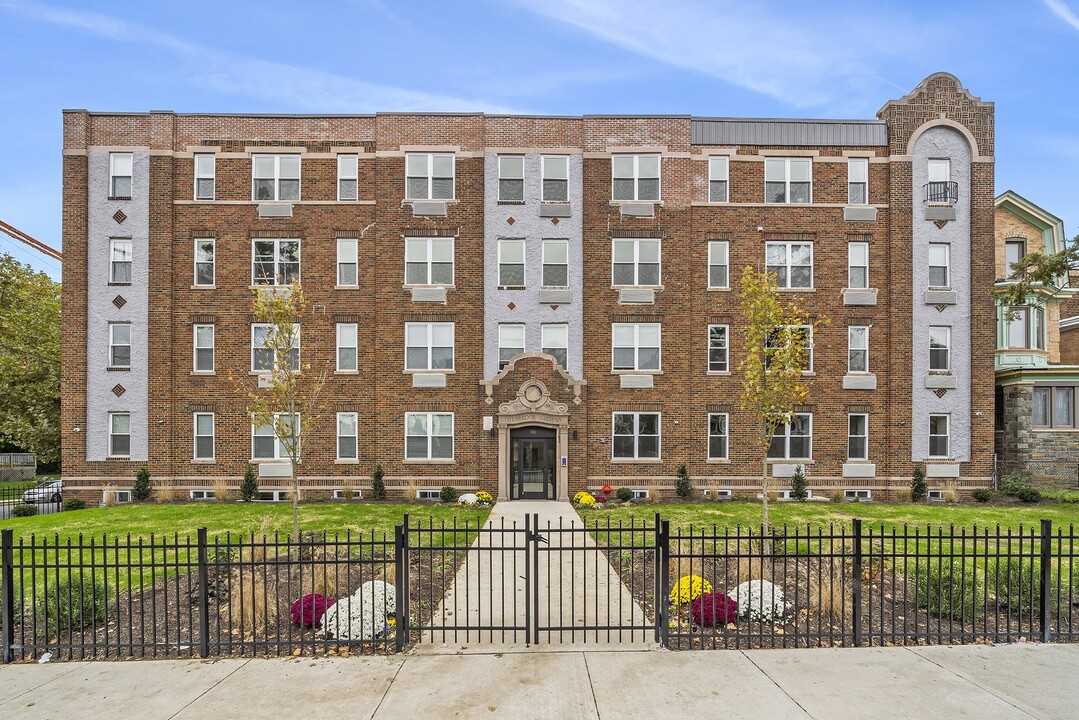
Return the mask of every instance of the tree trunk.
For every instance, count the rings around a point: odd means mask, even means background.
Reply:
[[[767,453],[766,450],[762,463],[762,494],[763,504],[762,533],[766,531],[769,524],[769,479]]]

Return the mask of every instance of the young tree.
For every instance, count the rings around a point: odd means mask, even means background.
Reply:
[[[311,363],[301,364],[301,321],[309,306],[299,282],[289,286],[260,287],[256,290],[253,309],[256,322],[264,326],[256,337],[261,343],[255,346],[253,364],[259,376],[252,378],[244,369],[240,382],[248,397],[249,407],[255,427],[272,427],[274,440],[284,451],[290,464],[293,518],[293,542],[299,542],[298,514],[299,490],[296,465],[300,462],[302,438],[320,414],[318,399],[326,378],[326,370],[313,371]]]
[[[740,399],[741,409],[753,412],[757,417],[755,441],[762,460],[761,486],[763,501],[763,529],[768,527],[768,504],[769,482],[768,452],[776,431],[794,418],[795,407],[807,398],[809,389],[803,375],[810,351],[808,343],[818,326],[825,323],[824,319],[810,321],[796,305],[780,302],[774,273],[761,273],[748,266],[744,270],[741,285],[741,304],[745,326],[742,342],[746,353],[739,367],[743,375],[743,392]]]
[[[1077,235],[1065,249],[1048,255],[1036,252],[1027,254],[1010,268],[1008,282],[995,288],[994,293],[999,301],[1005,306],[1014,307],[1037,304],[1035,297],[1039,294],[1057,295],[1069,282],[1069,275],[1079,270],[1079,235]]]

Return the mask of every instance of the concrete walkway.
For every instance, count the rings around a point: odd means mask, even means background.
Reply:
[[[654,642],[653,630],[647,616],[592,539],[572,506],[566,502],[536,501],[515,501],[496,503],[483,531],[471,546],[451,588],[437,606],[416,650],[421,653],[492,652],[492,646],[509,651],[520,650],[525,640],[526,612],[534,612],[527,604],[525,537],[523,531],[526,515],[538,514],[539,532],[545,541],[540,544],[538,568],[530,570],[538,575],[540,644],[531,647],[535,650],[564,650],[564,643],[581,644],[581,649],[632,650],[648,649]],[[584,625],[614,627],[619,629],[582,631]]]
[[[1027,645],[1001,646],[674,652],[513,653],[276,660],[152,661],[0,666],[0,717],[31,720],[51,718],[163,720],[213,718],[373,718],[378,720],[430,718],[611,719],[694,717],[855,720],[895,718],[1075,718],[1079,712],[1079,645]]]

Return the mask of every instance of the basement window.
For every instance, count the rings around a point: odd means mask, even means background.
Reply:
[[[345,500],[346,498],[343,490],[341,489],[334,490],[332,495],[333,499]],[[353,489],[352,499],[357,500],[362,500],[362,492],[359,488]]]
[[[872,499],[871,490],[865,489],[849,489],[844,491],[844,496],[847,501],[868,501]]]
[[[432,488],[424,488],[416,490],[416,500],[438,501],[441,501],[440,493],[440,489]]]

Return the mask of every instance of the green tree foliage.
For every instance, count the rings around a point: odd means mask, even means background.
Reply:
[[[372,486],[373,496],[375,500],[386,500],[386,489],[384,479],[385,472],[381,464],[377,464],[372,473]]]
[[[7,442],[35,454],[39,463],[57,463],[60,458],[60,286],[46,275],[14,260],[10,255],[0,253],[0,419],[0,443]]]
[[[1044,254],[1037,252],[1029,253],[1009,268],[1010,274],[1007,282],[996,287],[994,293],[999,303],[1009,307],[1017,307],[1042,304],[1044,296],[1054,296],[1060,294],[1061,289],[1069,284],[1069,275],[1079,268],[1079,236],[1076,236],[1066,248],[1056,253]]]
[[[916,467],[913,472],[912,479],[910,484],[911,490],[911,499],[915,502],[926,500],[928,488],[925,473],[920,467]]]
[[[804,502],[808,499],[808,485],[804,470],[804,466],[798,465],[791,480],[792,484],[791,497],[797,501]]]
[[[143,464],[137,471],[132,493],[134,499],[138,501],[144,501],[149,499],[151,493],[150,474],[148,467]]]
[[[259,489],[256,471],[253,465],[248,464],[246,469],[244,475],[240,490],[241,499],[245,502],[252,502],[258,495]]]
[[[685,463],[680,463],[677,469],[677,478],[675,491],[678,498],[688,498],[691,493],[691,484],[687,468]]]

